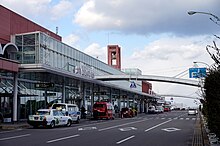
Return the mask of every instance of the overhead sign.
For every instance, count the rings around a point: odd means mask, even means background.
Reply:
[[[54,87],[54,83],[35,83],[35,88],[47,88]]]
[[[197,78],[206,77],[207,76],[206,72],[206,68],[189,68],[189,78]]]
[[[130,86],[130,88],[136,88],[136,85],[134,81],[131,81]]]

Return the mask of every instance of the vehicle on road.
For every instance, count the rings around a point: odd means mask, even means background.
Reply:
[[[76,104],[60,103],[54,103],[51,108],[54,109],[60,110],[65,113],[66,116],[70,116],[72,118],[72,122],[79,123],[79,122],[81,118],[81,113],[77,105]]]
[[[198,113],[196,109],[194,109],[190,108],[189,110],[188,108],[188,115],[196,115]]]
[[[54,109],[40,109],[33,115],[29,115],[28,120],[28,124],[34,127],[38,127],[40,126],[53,128],[57,126],[71,126],[72,121],[70,116],[67,116],[62,113],[62,111]]]
[[[129,118],[134,117],[135,114],[131,108],[125,107],[126,108],[122,108],[121,111],[121,118]]]
[[[164,105],[164,112],[170,112],[171,110],[171,106],[169,105]]]
[[[164,110],[163,106],[156,106],[156,112],[159,113],[163,113],[164,111]]]
[[[151,114],[155,114],[156,112],[156,107],[152,105],[148,107],[148,113]]]
[[[115,112],[114,108],[112,104],[108,102],[96,102],[93,106],[93,115],[94,119],[114,119],[115,117]]]

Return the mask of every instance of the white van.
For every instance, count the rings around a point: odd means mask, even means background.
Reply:
[[[70,116],[72,118],[72,122],[74,122],[79,123],[81,115],[81,113],[77,105],[76,104],[60,103],[54,103],[51,108],[53,109],[62,110],[65,114]]]

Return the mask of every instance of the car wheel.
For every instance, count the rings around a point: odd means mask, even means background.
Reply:
[[[80,120],[78,116],[76,123],[78,124]]]
[[[50,128],[54,128],[55,126],[55,121],[52,121],[50,125]]]
[[[70,127],[72,123],[72,122],[73,121],[69,120],[67,121],[67,125],[65,126]]]

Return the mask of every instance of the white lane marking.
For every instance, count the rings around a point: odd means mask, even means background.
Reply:
[[[1,138],[0,141],[13,139],[18,138],[29,136],[31,135],[29,134],[25,134],[23,135],[13,136],[11,137]]]
[[[131,136],[120,141],[116,142],[116,144],[119,144],[124,142],[130,139],[135,137],[135,135]]]
[[[67,139],[76,137],[80,136],[78,133],[77,135],[67,136],[69,137],[64,137],[52,140],[46,142],[49,143],[55,142]]]
[[[168,132],[172,132],[177,131],[182,129],[175,128],[174,127],[170,128],[160,129]]]
[[[145,119],[143,120],[132,122],[127,123],[119,125],[109,127],[101,129],[100,129],[97,131],[102,131],[111,129],[123,126],[136,123],[143,122],[147,120]]]
[[[120,131],[124,131],[137,130],[137,128],[133,127],[126,127],[124,128],[119,128]]]
[[[169,120],[167,121],[166,121],[157,125],[154,126],[150,128],[145,130],[145,132],[147,132],[162,125],[167,123],[173,120]]]
[[[98,128],[94,127],[84,127],[82,128],[78,128],[78,131],[87,130],[96,130]]]

